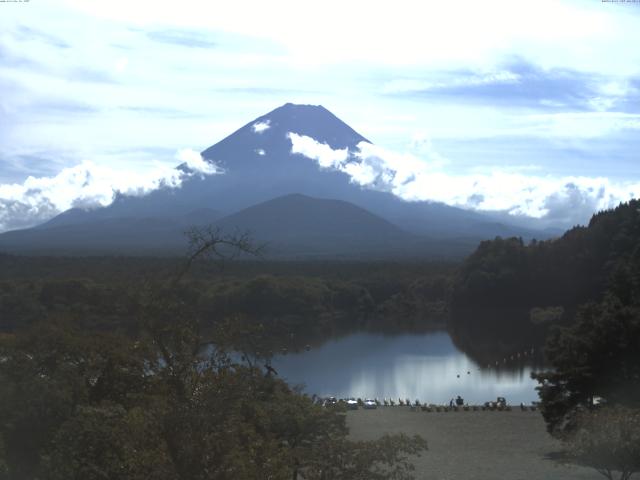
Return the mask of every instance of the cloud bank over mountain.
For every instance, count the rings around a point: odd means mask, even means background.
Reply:
[[[400,153],[364,142],[359,143],[357,151],[334,150],[328,145],[306,136],[289,133],[292,144],[291,152],[315,160],[320,167],[337,169],[350,175],[353,182],[365,187],[389,191],[406,200],[412,201],[423,200],[440,202],[450,205],[475,210],[507,213],[512,216],[529,217],[545,220],[551,224],[567,227],[586,222],[595,211],[613,207],[620,203],[640,195],[640,181],[613,181],[605,177],[569,176],[553,176],[540,173],[531,174],[497,169],[489,173],[455,174],[448,173],[441,167],[448,162],[428,146],[426,155],[421,158],[411,153]]]
[[[353,182],[363,187],[390,192],[408,201],[435,201],[472,210],[505,213],[512,217],[531,217],[541,220],[540,225],[568,227],[586,222],[595,211],[606,209],[640,195],[640,181],[618,181],[602,176],[557,176],[545,174],[536,168],[522,170],[496,167],[491,172],[458,174],[447,172],[448,160],[433,149],[429,140],[418,136],[414,138],[408,152],[399,152],[362,141],[355,150],[335,149],[308,136],[288,132],[287,137],[291,143],[291,153],[313,160],[323,169],[335,169],[348,174]],[[70,208],[76,207],[88,209],[111,204],[117,192],[132,195],[144,195],[160,187],[179,188],[186,176],[224,173],[194,150],[183,149],[174,156],[187,169],[178,169],[159,163],[148,171],[111,168],[88,161],[61,170],[57,175],[36,177],[30,176],[22,183],[0,185],[0,232],[37,225]],[[268,122],[254,124],[251,129],[259,135],[270,127]]]
[[[132,195],[143,195],[160,187],[178,188],[186,177],[193,175],[208,175],[217,173],[215,165],[204,160],[199,153],[189,149],[183,149],[176,154],[176,159],[185,165],[188,169],[178,169],[161,164],[149,171],[141,172],[136,169],[125,170],[118,168],[112,168],[89,161],[85,161],[76,166],[65,168],[55,176],[29,177],[22,183],[0,185],[0,232],[34,226],[70,208],[81,208],[88,209],[111,204],[117,192]]]

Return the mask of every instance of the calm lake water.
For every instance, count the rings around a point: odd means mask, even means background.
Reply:
[[[451,398],[460,395],[469,403],[483,403],[503,395],[510,404],[528,403],[538,399],[535,389],[537,383],[530,378],[532,367],[524,365],[508,370],[482,368],[454,346],[447,332],[436,332],[423,334],[390,335],[360,333],[330,341],[318,348],[307,351],[274,357],[272,363],[281,377],[291,384],[304,384],[306,393],[324,396],[374,398],[407,398],[435,404],[448,403]]]

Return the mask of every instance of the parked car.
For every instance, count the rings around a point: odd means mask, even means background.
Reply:
[[[364,408],[367,409],[376,409],[377,407],[377,402],[376,404],[375,400],[369,399],[365,399],[364,402]]]
[[[357,410],[358,408],[358,401],[353,398],[349,398],[351,399],[347,399],[346,403],[347,405],[347,409],[353,410]]]

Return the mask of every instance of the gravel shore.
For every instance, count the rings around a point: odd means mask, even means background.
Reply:
[[[595,470],[561,463],[557,459],[562,450],[562,445],[547,434],[544,422],[539,412],[524,412],[517,408],[512,411],[483,411],[435,412],[411,411],[410,407],[379,407],[379,409],[348,411],[347,420],[353,440],[369,440],[377,438],[386,433],[404,433],[410,435],[418,434],[427,440],[430,450],[415,460],[416,478],[423,480],[495,480],[499,479],[516,480],[594,480],[602,478]]]

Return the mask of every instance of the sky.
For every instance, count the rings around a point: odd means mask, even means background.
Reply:
[[[355,182],[366,186],[372,169],[402,171],[402,181],[388,188],[408,200],[432,200],[472,209],[502,213],[520,220],[532,217],[545,224],[567,226],[586,222],[592,213],[640,195],[640,2],[591,0],[467,1],[290,1],[178,2],[101,0],[32,0],[0,2],[0,231],[31,226],[69,208],[109,204],[116,191],[139,195],[165,184],[178,188],[183,178],[173,167],[186,160],[195,172],[212,173],[198,153],[254,119],[287,102],[323,105],[375,144],[357,153],[366,167],[352,174]],[[300,143],[294,148],[306,148],[315,160],[313,139]]]

